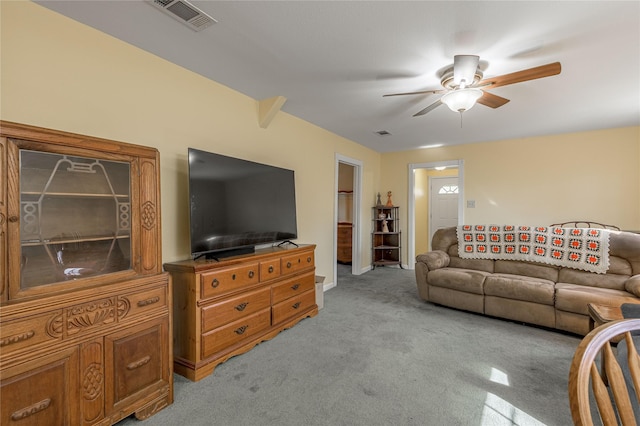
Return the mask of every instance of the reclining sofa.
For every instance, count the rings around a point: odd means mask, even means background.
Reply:
[[[437,230],[432,241],[432,251],[416,256],[415,272],[419,296],[424,300],[436,304],[487,315],[566,331],[585,336],[590,330],[588,303],[616,306],[626,303],[640,303],[640,234],[621,231],[610,231],[608,256],[609,266],[604,274],[532,261],[489,259],[472,259],[459,257],[457,226]]]

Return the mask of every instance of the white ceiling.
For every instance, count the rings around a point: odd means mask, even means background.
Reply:
[[[37,3],[111,35],[259,100],[281,95],[288,99],[281,110],[380,152],[400,151],[428,145],[469,143],[608,128],[640,125],[640,1],[509,1],[191,1],[219,22],[197,33],[144,1],[44,1]],[[440,88],[438,72],[451,63],[455,54],[479,54],[486,78],[559,61],[563,67],[560,75],[493,89],[492,93],[512,100],[496,110],[479,104],[463,114],[461,127],[460,115],[442,106],[419,118],[412,115],[439,98],[440,94],[382,98],[382,94]],[[386,130],[392,135],[380,136],[374,132]]]

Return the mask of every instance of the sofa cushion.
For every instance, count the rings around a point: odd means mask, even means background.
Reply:
[[[557,282],[576,284],[584,286],[601,288],[624,291],[625,283],[629,277],[629,275],[619,275],[610,273],[604,274],[599,274],[568,268],[560,268],[559,275]]]
[[[556,283],[556,290],[555,305],[557,310],[572,312],[584,315],[588,315],[587,303],[593,303],[614,306],[619,306],[624,303],[638,303],[638,299],[631,294],[625,291],[612,289],[591,287],[567,283]]]
[[[450,257],[449,266],[455,268],[476,270],[488,272],[494,272],[494,261],[489,259],[462,259],[456,255]]]
[[[432,286],[443,287],[474,294],[483,294],[483,285],[486,277],[490,275],[489,273],[482,271],[454,268],[448,267],[427,272],[427,283]]]
[[[494,272],[499,273],[524,276],[533,277],[555,282],[558,280],[559,267],[546,265],[532,262],[507,260],[496,260]]]
[[[485,295],[490,296],[495,296],[507,299],[519,300],[553,306],[554,302],[554,282],[538,278],[518,275],[500,274],[495,273],[489,276],[485,279],[484,290]]]

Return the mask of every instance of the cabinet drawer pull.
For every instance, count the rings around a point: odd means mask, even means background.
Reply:
[[[253,270],[250,270],[248,274],[249,278],[253,278],[255,274]]]
[[[292,266],[291,262],[287,262],[287,268],[291,268]]]
[[[308,263],[311,263],[312,258],[310,257],[308,257],[307,260]]]
[[[274,268],[273,266],[269,266],[268,271],[269,273],[273,273],[274,272]]]
[[[298,309],[300,306],[300,302],[298,302],[293,305],[292,306],[293,309]]]
[[[22,409],[15,411],[11,416],[11,420],[16,421],[26,418],[32,415],[44,410],[50,406],[51,401],[50,397]]]
[[[218,287],[220,283],[219,283],[218,279],[216,279],[214,278],[211,284],[212,289],[213,288],[217,288]]]
[[[300,285],[298,284],[296,284],[292,286],[291,289],[295,291],[296,290],[298,289]]]
[[[243,302],[235,307],[236,310],[241,312],[242,311],[248,306],[248,302]]]
[[[232,280],[235,280],[236,279],[236,275],[235,272],[232,276]]]
[[[18,217],[14,215],[15,216],[10,216],[8,220],[11,223],[15,223],[19,221],[19,218]]]
[[[35,330],[31,330],[29,331],[18,335],[10,336],[1,340],[0,341],[0,347],[4,347],[8,345],[25,341],[31,338],[35,335]]]
[[[159,302],[160,298],[157,296],[147,299],[138,301],[137,305],[139,306],[137,307],[142,307],[146,306]]]
[[[249,326],[247,325],[243,326],[242,326],[235,330],[233,331],[238,335],[242,335],[247,330]]]
[[[145,357],[139,360],[133,362],[127,365],[127,369],[130,370],[134,370],[141,367],[145,365],[151,360],[151,356],[145,356]]]

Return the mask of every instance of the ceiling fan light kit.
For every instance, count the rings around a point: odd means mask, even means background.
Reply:
[[[466,88],[450,91],[441,97],[441,102],[448,106],[452,111],[461,113],[470,109],[474,106],[476,102],[483,94],[482,90],[473,88]]]
[[[494,109],[500,107],[509,102],[509,100],[489,92],[488,90],[499,87],[528,81],[560,74],[561,70],[561,64],[556,62],[487,79],[483,79],[483,73],[479,66],[479,57],[475,55],[455,55],[454,64],[445,70],[441,78],[441,84],[444,90],[426,90],[401,93],[387,94],[382,96],[394,96],[445,93],[440,99],[413,115],[414,117],[421,116],[444,104],[448,106],[452,111],[461,113],[468,110],[474,106],[476,102]]]

